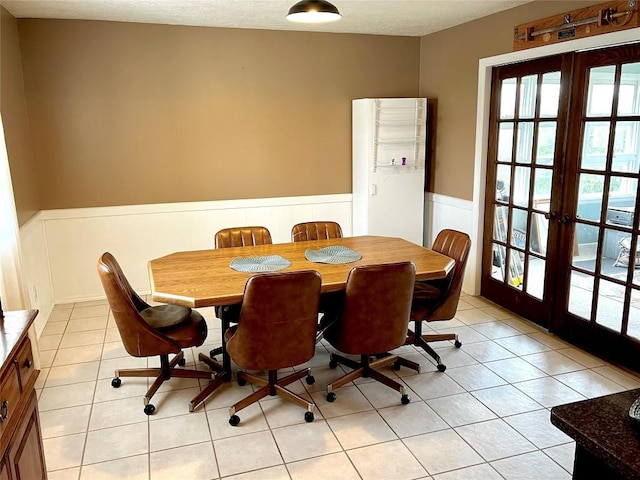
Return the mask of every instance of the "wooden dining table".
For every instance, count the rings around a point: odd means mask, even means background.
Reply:
[[[278,255],[291,262],[291,266],[278,271],[285,272],[307,270],[317,270],[321,275],[322,281],[321,292],[333,292],[343,290],[351,269],[357,266],[412,261],[416,267],[416,280],[431,280],[445,278],[456,263],[453,259],[400,238],[375,236],[360,236],[289,243],[238,247],[218,249],[177,252],[149,261],[148,265],[153,301],[185,306],[194,308],[229,305],[241,303],[246,282],[254,273],[243,273],[230,268],[231,260],[250,257]],[[311,262],[305,258],[307,249],[318,250],[329,246],[344,246],[360,254],[363,258],[349,263],[335,264]],[[224,331],[229,325],[223,318],[223,362],[215,378],[192,403],[191,410],[208,396],[221,384],[231,378],[231,363],[224,348]]]
[[[292,265],[280,271],[316,270],[322,275],[322,293],[343,290],[350,270],[356,266],[411,261],[416,265],[416,280],[444,279],[454,265],[454,260],[434,251],[399,238],[375,236],[359,236],[289,243],[177,252],[149,261],[148,265],[153,301],[162,302],[196,308],[200,307],[230,305],[241,302],[246,282],[253,273],[244,273],[233,270],[230,266],[231,259],[244,257],[278,255],[290,261]],[[361,254],[362,258],[354,262],[342,264],[313,263],[305,258],[305,250],[318,249],[335,245],[345,246]]]

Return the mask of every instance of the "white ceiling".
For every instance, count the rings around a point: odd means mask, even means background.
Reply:
[[[526,3],[531,0],[332,0],[344,18],[339,21],[321,25],[297,24],[284,19],[288,9],[298,0],[0,0],[0,4],[17,18],[43,18],[99,20],[200,26],[329,32],[409,36],[422,36]]]

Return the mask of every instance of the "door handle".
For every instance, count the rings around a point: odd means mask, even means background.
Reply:
[[[544,214],[544,217],[549,220],[556,220],[560,222],[560,223],[567,224],[571,223],[574,221],[574,217],[570,215],[566,214],[559,217],[558,213],[554,211],[551,211]]]
[[[2,423],[7,420],[9,413],[9,405],[7,400],[3,400],[2,405],[0,407],[0,423]]]

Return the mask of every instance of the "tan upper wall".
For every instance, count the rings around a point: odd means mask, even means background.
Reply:
[[[472,195],[478,59],[512,51],[512,29],[517,24],[600,2],[542,0],[421,38],[303,33],[58,20],[16,20],[2,8],[1,107],[20,224],[42,209],[276,196],[345,193],[351,192],[350,105],[351,98],[391,96],[427,96],[436,109],[433,171],[430,177],[430,191],[469,200]],[[23,94],[23,70],[27,91]]]
[[[40,209],[35,167],[25,98],[17,23],[16,19],[0,6],[0,108],[5,136],[5,140],[9,161],[19,224],[22,225]]]
[[[430,110],[435,109],[435,137],[432,144],[433,156],[430,175],[429,190],[441,194],[468,200],[472,200],[475,138],[478,67],[480,59],[513,51],[513,28],[520,24],[599,3],[592,1],[555,1],[539,0],[534,2],[430,35],[421,38],[420,55],[420,95],[430,99]]]
[[[419,38],[309,33],[171,26],[111,22],[26,19],[18,21],[27,101],[38,174],[41,209],[342,193],[351,193],[351,99],[362,97],[417,96],[419,80]]]

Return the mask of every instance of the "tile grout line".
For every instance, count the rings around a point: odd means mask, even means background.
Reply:
[[[569,345],[553,346],[540,341],[531,335],[547,334],[543,331],[524,332],[509,324],[500,319],[495,318],[495,320],[488,322],[465,324],[462,320],[461,322],[465,327],[471,329],[486,338],[477,342],[469,343],[491,342],[497,345],[502,346],[495,341],[504,338],[510,338],[522,336],[542,344],[549,349],[541,352],[535,352],[528,354],[519,354],[513,351],[509,351],[515,356],[509,358],[524,360],[529,365],[540,370],[537,366],[531,363],[524,357],[538,353],[556,352],[566,357],[571,361],[581,364],[582,368],[553,375],[541,370],[544,376],[538,378],[552,378],[568,389],[575,393],[584,397],[589,398],[589,396],[581,393],[576,388],[560,380],[556,376],[568,373],[587,372],[610,381],[615,385],[624,390],[637,387],[621,385],[620,381],[629,378],[629,383],[640,380],[622,371],[616,366],[600,360],[599,364],[589,367],[576,360],[564,354],[561,350],[566,349],[573,348],[579,353],[584,353],[576,347]],[[505,419],[514,416],[532,412],[544,410],[549,412],[551,408],[541,404],[534,398],[525,392],[517,389],[517,384],[525,382],[530,380],[510,382],[499,373],[488,368],[486,364],[495,361],[500,361],[501,359],[482,362],[472,355],[468,353],[466,353],[475,363],[471,365],[482,365],[503,381],[506,382],[504,386],[510,386],[515,388],[533,402],[541,406],[539,409],[532,410],[525,412],[501,416],[482,401],[475,397],[474,392],[493,389],[498,387],[492,386],[487,386],[470,390],[460,385],[461,389],[483,405],[497,417],[493,420],[501,420],[534,447],[532,451],[524,453],[528,454],[538,452],[542,453],[544,457],[563,470],[568,472],[559,461],[549,455],[546,450],[573,443],[570,441],[547,447],[539,447],[529,439],[515,427],[510,425]],[[439,431],[451,430],[457,434],[470,448],[485,461],[478,465],[485,465],[502,476],[493,466],[492,462],[486,461],[484,458],[476,449],[457,433],[456,429],[464,425],[460,425],[456,427],[451,426],[438,412],[432,411],[437,418],[441,419],[447,427],[439,430],[400,437],[391,426],[389,422],[384,416],[380,414],[380,410],[391,407],[383,406],[376,408],[372,401],[360,387],[371,384],[368,382],[361,383],[353,383],[360,395],[362,395],[372,409],[367,412],[374,412],[381,418],[384,423],[394,434],[397,438],[365,445],[357,448],[365,448],[376,445],[392,442],[399,440],[410,453],[429,475],[427,468],[420,461],[416,456],[415,452],[409,449],[405,442],[406,439]],[[84,435],[83,450],[79,467],[69,467],[72,468],[78,468],[78,478],[81,478],[82,472],[85,466],[84,462],[90,430],[91,419],[93,415],[96,404],[96,399],[102,362],[108,360],[114,360],[104,358],[104,348],[107,343],[117,343],[115,342],[107,342],[107,335],[109,328],[109,315],[107,312],[107,323],[104,329],[101,354],[98,363],[98,368],[95,376],[90,408],[86,426],[84,429]],[[481,331],[477,331],[475,327],[484,323],[498,323],[517,330],[518,333],[504,337],[498,337],[494,338],[483,335]],[[260,411],[266,422],[266,428],[271,433],[270,437],[275,444],[280,456],[283,465],[289,476],[291,476],[291,472],[289,466],[292,462],[286,463],[281,448],[274,435],[274,430],[291,427],[300,424],[285,425],[278,427],[273,426],[269,421],[263,404],[260,403]],[[52,368],[63,367],[68,365],[53,366],[60,352],[63,340],[66,333],[83,333],[81,332],[67,332],[73,311],[78,307],[74,303],[70,313],[59,343],[51,360],[51,365],[48,367],[47,376],[43,381],[41,389],[41,393],[47,388],[54,388],[52,387],[47,387],[48,378]],[[206,416],[206,421],[210,440],[206,443],[210,443],[213,450],[215,463],[216,462],[218,478],[222,478],[216,450],[214,444],[214,440],[210,416],[208,413],[225,407],[214,408],[210,410],[203,406],[203,410]],[[347,450],[337,436],[328,419],[323,417],[323,421],[340,446],[340,453],[346,455],[349,460],[349,463],[359,478],[363,478],[348,454],[351,449]],[[417,392],[413,391],[405,379],[415,375],[406,375],[402,376],[396,374],[396,372],[392,372],[397,380],[406,385],[408,390],[412,391],[418,400],[431,409],[427,401],[437,398],[444,398],[452,395],[450,394],[443,394],[439,396],[427,399],[421,397]],[[147,437],[148,447],[146,452],[147,458],[148,478],[152,477],[151,452],[151,419],[146,418],[147,426]],[[594,369],[611,368],[623,377],[617,377],[614,379],[606,377]],[[479,310],[491,308],[491,305],[479,305],[463,311],[474,310]],[[514,458],[523,454],[513,454],[494,460],[497,461],[509,458]],[[320,392],[323,390],[317,390],[311,393],[303,383],[305,390],[305,394],[312,398],[312,393]],[[326,453],[312,457],[308,457],[300,460],[296,460],[296,462],[332,454]],[[234,438],[258,432],[248,432],[241,435],[233,435],[225,438]],[[428,356],[416,348],[416,352],[430,361]],[[467,468],[470,466],[464,466],[445,471],[448,472]],[[346,417],[353,414],[349,413],[345,413],[332,418]],[[465,424],[468,425],[478,424],[488,420],[476,421]],[[452,365],[451,370],[458,368],[462,368],[468,365],[463,365],[456,367]],[[106,463],[112,461],[119,460],[119,458],[97,463]],[[191,355],[195,358],[195,350],[191,349]],[[85,382],[76,382],[62,385],[71,385]],[[62,407],[50,410],[61,410],[69,407]],[[453,378],[449,377],[457,386],[459,384]],[[59,436],[47,438],[58,438],[66,436],[64,435],[57,435]],[[265,468],[259,468],[251,471],[259,471]],[[555,339],[556,337],[551,335],[550,338]],[[113,358],[127,358],[124,356]],[[417,375],[421,375],[428,372],[423,372]],[[97,403],[109,403],[107,401]],[[89,318],[100,318],[98,317],[86,317]],[[317,368],[320,366],[315,366],[311,368]],[[486,312],[488,316],[493,316]],[[456,327],[451,327],[454,331]],[[240,472],[239,474],[250,472]],[[171,415],[169,418],[177,415]],[[76,319],[80,321],[84,319]]]

